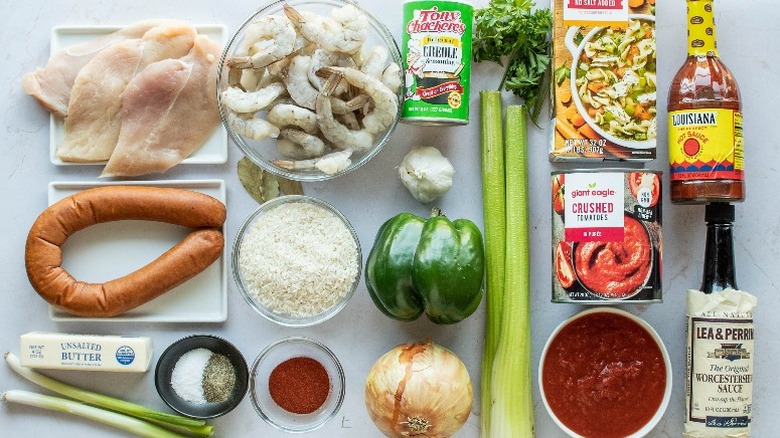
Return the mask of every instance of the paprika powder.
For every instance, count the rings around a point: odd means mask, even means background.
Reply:
[[[324,366],[315,359],[307,357],[293,357],[281,363],[274,368],[269,377],[269,393],[274,402],[284,410],[296,414],[309,414],[318,410],[325,402],[330,392],[330,377]]]

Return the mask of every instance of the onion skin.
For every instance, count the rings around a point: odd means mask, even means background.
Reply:
[[[468,371],[462,361],[448,349],[428,341],[411,344],[402,344],[392,349],[377,360],[369,372],[365,388],[365,402],[370,417],[382,433],[391,438],[401,438],[418,435],[428,438],[444,438],[455,434],[467,420],[472,409],[473,391]]]

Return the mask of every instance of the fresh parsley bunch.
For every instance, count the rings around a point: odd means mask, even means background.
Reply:
[[[498,88],[510,91],[524,100],[532,119],[536,120],[541,110],[546,94],[546,78],[551,62],[549,34],[552,28],[552,15],[549,9],[533,10],[535,2],[531,0],[491,0],[488,7],[475,10],[475,28],[473,42],[473,55],[475,62],[492,61],[503,65],[506,59],[506,69]]]

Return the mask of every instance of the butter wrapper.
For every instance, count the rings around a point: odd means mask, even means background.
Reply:
[[[152,343],[150,337],[135,337],[96,335],[68,334],[49,332],[32,332],[21,335],[20,340],[20,362],[22,366],[33,368],[71,370],[121,372],[144,372],[148,370],[152,355]]]

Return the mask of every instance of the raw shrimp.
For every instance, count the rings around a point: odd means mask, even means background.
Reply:
[[[364,129],[362,130],[351,130],[336,119],[333,114],[331,105],[330,94],[341,79],[341,75],[335,74],[330,76],[325,84],[324,89],[317,97],[316,102],[316,109],[320,130],[325,138],[329,140],[336,147],[344,150],[351,149],[357,151],[363,151],[369,149],[373,144],[374,138],[373,134]]]
[[[345,79],[352,85],[360,89],[370,97],[374,104],[374,108],[366,114],[362,121],[365,131],[371,134],[376,134],[388,128],[394,121],[398,111],[398,96],[394,92],[378,79],[372,77],[354,68],[331,67],[327,67],[319,71],[318,74],[337,74]],[[317,111],[319,117],[321,111]]]
[[[288,140],[294,143],[302,148],[307,158],[321,157],[325,154],[326,146],[324,142],[320,138],[297,129],[288,128],[280,130],[280,138]]]
[[[344,170],[352,163],[350,158],[352,154],[352,150],[348,150],[339,151],[328,154],[318,158],[303,160],[273,160],[272,163],[280,167],[290,170],[310,170],[317,169],[327,174],[332,175]]]
[[[313,111],[296,105],[282,103],[273,106],[268,112],[267,117],[269,122],[280,128],[290,126],[297,127],[310,134],[314,134],[318,129],[317,115]]]
[[[230,68],[228,75],[228,85],[231,87],[236,87],[244,91],[252,91],[261,88],[261,84],[268,75],[264,69],[246,69]]]
[[[342,115],[351,113],[363,107],[370,102],[370,97],[366,94],[360,94],[355,97],[347,101],[345,101],[337,97],[330,97],[331,105],[333,114]]]
[[[336,114],[336,118],[339,122],[343,124],[351,130],[359,130],[361,127],[356,115],[352,112],[348,112],[343,114]]]
[[[282,74],[282,79],[286,85],[289,93],[293,100],[300,106],[310,109],[314,109],[317,96],[319,92],[308,80],[307,72],[311,64],[311,56],[297,55],[292,60],[289,66]]]
[[[296,49],[297,32],[291,21],[285,16],[268,15],[248,25],[246,29],[245,39],[237,51],[240,55],[228,59],[227,63],[228,67],[245,68],[259,68],[264,67],[293,53]]]
[[[267,107],[279,97],[287,91],[281,82],[274,82],[267,86],[258,90],[249,92],[243,91],[237,87],[228,87],[222,92],[221,99],[222,103],[236,113],[253,113],[261,110]]]
[[[325,79],[317,76],[316,72],[320,69],[328,66],[351,67],[356,66],[355,61],[350,57],[344,54],[332,53],[318,47],[312,54],[311,64],[307,73],[310,82],[321,92]],[[349,85],[346,81],[342,81],[336,89],[333,94],[338,95],[344,94],[347,90]]]
[[[401,71],[400,67],[396,62],[392,62],[383,71],[381,76],[381,80],[392,92],[397,93],[401,86],[403,82],[401,75]]]
[[[327,51],[354,54],[361,49],[368,36],[369,23],[367,16],[353,5],[346,5],[340,8],[336,8],[331,11],[330,17],[323,17],[308,11],[298,11],[285,3],[284,11],[288,18],[299,31],[303,37],[310,41],[318,44]]]
[[[281,131],[275,126],[264,119],[253,117],[243,117],[227,110],[227,122],[234,131],[239,134],[257,141],[263,140],[269,137],[273,138],[277,138]]]
[[[384,46],[376,45],[363,58],[360,68],[361,71],[369,76],[379,79],[381,79],[387,61],[388,51]]]

